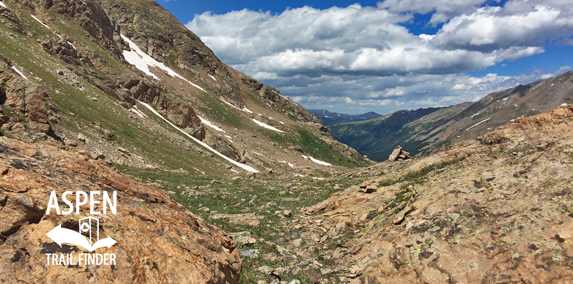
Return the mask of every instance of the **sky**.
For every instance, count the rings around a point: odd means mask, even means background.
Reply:
[[[351,114],[372,111],[383,114],[399,110],[454,105],[462,102],[475,101],[491,93],[557,75],[571,70],[573,63],[573,0],[448,0],[320,1],[316,0],[270,1],[251,0],[245,1],[216,0],[208,1],[156,0],[199,37],[224,63],[266,84],[276,88],[283,94],[309,109],[322,109]]]

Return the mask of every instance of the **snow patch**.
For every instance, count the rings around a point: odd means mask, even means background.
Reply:
[[[148,117],[147,115],[140,110],[139,110],[137,106],[135,106],[130,109],[130,111],[131,111],[135,113],[142,118],[144,118]]]
[[[217,79],[213,76],[209,74],[207,75],[215,81],[217,81]]]
[[[259,121],[255,119],[252,119],[256,124],[262,127],[273,131],[280,132],[281,132],[281,133],[285,131],[283,131],[269,125]]]
[[[175,125],[165,118],[149,105],[143,102],[139,101],[142,104],[152,112],[163,120],[182,133],[197,143],[214,153],[236,166],[237,166],[247,171],[256,173],[260,172],[258,170],[254,168],[244,164],[239,163],[222,154],[211,147],[205,143],[201,141],[189,134],[184,131]]]
[[[66,42],[71,46],[72,46],[73,49],[77,50],[77,48],[69,41]]]
[[[245,107],[244,107],[241,109],[230,103],[221,98],[222,101],[228,105],[238,110],[239,110],[249,113],[254,113],[248,109]]]
[[[137,114],[139,117],[144,118],[144,116],[138,111],[132,108],[132,109],[129,110]]]
[[[562,105],[560,106],[564,107],[568,105],[567,103],[560,104]]]
[[[310,156],[308,156],[302,155],[303,158],[308,159],[309,159],[315,163],[327,166],[332,166],[332,164],[316,159]]]
[[[313,179],[318,180],[325,180],[325,178],[319,177],[313,177]]]
[[[228,105],[236,109],[241,110],[241,109],[232,104],[221,98],[221,102],[222,101]]]
[[[12,66],[11,69],[12,69],[18,74],[26,80],[28,80],[26,76],[19,70],[14,66]]]
[[[479,122],[476,124],[466,129],[466,131],[467,131],[481,124],[490,120],[492,118],[488,118],[484,120]]]
[[[128,38],[121,34],[122,39],[128,43],[130,47],[131,51],[124,50],[123,55],[126,60],[129,63],[133,65],[138,69],[157,80],[161,80],[157,76],[150,71],[149,67],[156,67],[164,71],[172,77],[176,77],[181,79],[204,92],[207,92],[203,88],[191,82],[175,72],[171,69],[160,62],[156,60],[142,51],[135,43]]]
[[[279,121],[279,123],[284,125],[285,123],[281,121]]]
[[[203,118],[200,116],[197,117],[201,120],[201,124],[202,123],[220,132],[226,133],[225,132],[225,131],[219,127],[215,125],[208,120]]]
[[[287,164],[292,168],[294,168],[294,165],[292,163],[285,161],[280,161],[280,163]]]
[[[233,169],[230,170],[233,172],[239,174],[239,172],[237,170]]]
[[[480,114],[480,112],[478,112],[474,114],[470,117],[472,118]]]
[[[509,98],[507,97],[502,100],[505,101]]]
[[[293,176],[300,177],[304,177],[304,175],[300,174],[296,174]]]
[[[256,152],[252,151],[253,153],[260,156],[265,156],[263,154]]]
[[[50,26],[48,26],[41,21],[36,17],[33,15],[30,16],[46,28],[52,30],[48,27]]]
[[[227,137],[228,139],[231,143],[233,143],[232,138],[231,136],[227,135],[225,135],[226,139]]]
[[[8,8],[1,0],[0,2],[0,6],[4,7],[4,8],[8,9]]]

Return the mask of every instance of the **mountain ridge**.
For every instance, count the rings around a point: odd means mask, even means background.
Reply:
[[[372,111],[366,113],[360,114],[346,114],[333,112],[323,109],[309,109],[309,113],[310,112],[318,117],[324,124],[328,126],[339,123],[355,121],[360,121],[372,119],[383,116],[379,114]]]
[[[526,85],[520,85],[510,89],[492,93],[475,102],[467,102],[449,107],[437,109],[413,120],[404,119],[402,123],[398,125],[384,122],[386,118],[400,114],[397,112],[380,118],[354,123],[347,123],[332,125],[330,127],[335,137],[342,142],[356,149],[361,153],[376,161],[386,160],[394,148],[400,145],[413,154],[427,155],[456,141],[477,138],[488,130],[509,122],[513,119],[523,116],[529,116],[555,108],[563,104],[573,104],[573,97],[571,93],[573,89],[573,72],[567,72],[551,78],[538,80]]]
[[[573,222],[573,170],[573,105],[565,105],[540,113],[530,111],[532,103],[548,108],[571,97],[571,77],[566,74],[488,96],[481,101],[443,108],[403,111],[369,120],[344,125],[369,125],[388,134],[372,145],[377,152],[398,142],[408,151],[417,147],[419,155],[410,160],[373,163],[348,146],[335,140],[330,130],[315,116],[277,91],[227,66],[159,4],[149,0],[0,0],[0,279],[4,283],[68,283],[72,280],[100,283],[278,283],[419,283],[562,282],[573,281],[572,264]],[[46,255],[86,253],[79,245],[56,243],[45,234],[57,226],[76,231],[80,219],[92,216],[92,208],[67,215],[45,214],[51,190],[59,199],[67,191],[118,192],[117,214],[100,216],[102,236],[114,238],[116,245],[97,249],[98,254],[116,254],[119,265],[58,265],[46,263]],[[70,208],[65,202],[54,202],[61,212]],[[357,138],[382,138],[365,131]],[[102,211],[101,202],[93,210]]]

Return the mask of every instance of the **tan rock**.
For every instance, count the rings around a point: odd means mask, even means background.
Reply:
[[[413,208],[410,206],[408,206],[405,208],[397,214],[393,220],[393,224],[395,224],[396,225],[401,223],[404,219],[406,214],[412,211]]]
[[[18,132],[25,131],[26,129],[25,125],[21,123],[17,122],[19,123],[16,123],[12,126],[10,130],[15,131],[13,132]]]
[[[209,217],[214,220],[224,219],[222,220],[227,220],[231,223],[234,224],[247,225],[255,228],[260,226],[260,222],[258,217],[253,213],[248,213],[244,214],[214,214]]]
[[[364,213],[366,214],[361,215],[359,219],[358,218],[358,223],[362,224],[366,223],[368,217],[368,213]]]
[[[366,193],[370,193],[375,192],[377,191],[377,187],[374,185],[367,185],[369,186],[359,188],[359,192]]]
[[[256,239],[252,237],[250,232],[246,231],[245,232],[229,233],[229,234],[234,240],[237,244],[254,244],[258,241]]]
[[[404,160],[411,159],[410,154],[409,152],[404,151],[402,147],[401,146],[397,146],[396,148],[389,157],[389,159],[387,160],[391,161]]]
[[[42,160],[24,155],[32,146],[10,138],[3,154],[19,161],[15,163],[6,158],[0,158],[0,168],[7,167],[10,163],[17,165],[0,178],[1,198],[4,207],[0,211],[0,234],[3,240],[0,244],[0,282],[13,283],[15,279],[24,283],[64,283],[71,279],[75,282],[87,283],[93,281],[104,283],[138,283],[185,282],[192,279],[198,283],[238,283],[241,263],[235,242],[222,231],[208,224],[201,218],[188,211],[164,192],[151,185],[142,184],[98,161],[83,158],[71,152],[60,150],[54,146],[43,145],[38,150],[39,156],[51,158]],[[103,187],[118,194],[117,214],[98,215],[102,227],[100,238],[110,237],[118,242],[113,245],[95,250],[100,254],[115,254],[117,266],[104,265],[86,266],[46,265],[46,253],[87,253],[84,248],[64,242],[61,247],[46,235],[59,225],[77,230],[78,220],[89,215],[89,205],[81,207],[81,214],[59,215],[52,209],[50,215],[45,214],[50,192],[55,191],[60,197],[65,190],[75,191],[90,188],[98,190]],[[57,171],[53,165],[53,161],[58,161]],[[100,203],[94,209],[103,210]],[[68,208],[61,202],[60,209]]]

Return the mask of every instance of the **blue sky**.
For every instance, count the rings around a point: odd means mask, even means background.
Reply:
[[[383,114],[398,110],[450,105],[479,99],[487,94],[569,71],[573,65],[573,7],[568,0],[476,0],[454,1],[447,0],[321,1],[210,1],[156,0],[203,40],[223,62],[248,75],[278,89],[284,94],[308,108],[322,108],[337,112],[358,113],[373,111]]]

